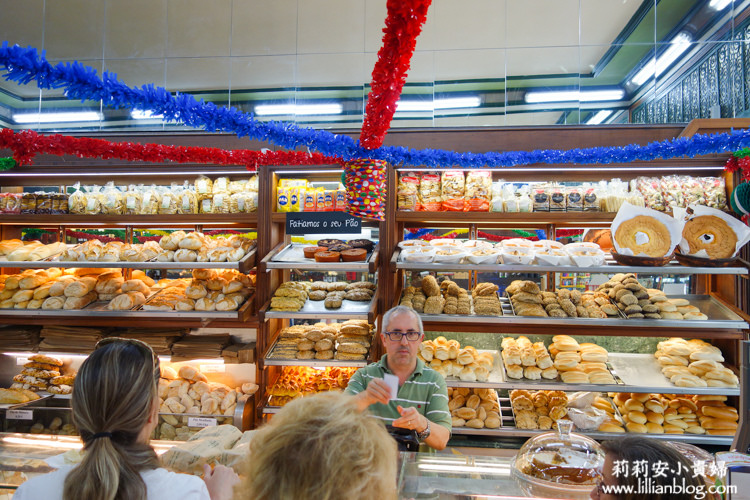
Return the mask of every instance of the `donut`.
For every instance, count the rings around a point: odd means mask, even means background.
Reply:
[[[634,255],[645,254],[650,257],[665,257],[671,249],[671,239],[669,231],[665,225],[653,217],[644,215],[639,215],[635,217],[622,222],[617,229],[614,236],[614,240],[620,247],[631,249]]]
[[[683,238],[688,242],[690,254],[694,254],[701,250],[705,250],[708,255],[711,259],[723,259],[732,257],[736,250],[737,236],[733,229],[730,228],[726,221],[719,217],[711,215],[705,215],[692,218],[685,223],[682,234]]]

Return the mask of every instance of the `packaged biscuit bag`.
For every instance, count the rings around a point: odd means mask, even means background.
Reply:
[[[464,171],[448,170],[443,172],[441,178],[442,200],[442,208],[446,211],[464,211],[465,181]]]
[[[518,206],[518,212],[533,212],[533,204],[531,196],[531,188],[529,184],[524,184],[519,187],[516,193],[517,200]]]
[[[279,186],[277,189],[277,203],[276,210],[279,212],[290,212],[289,205],[289,196],[290,198],[289,188]]]
[[[705,205],[705,197],[702,184],[699,179],[694,177],[685,175],[686,176],[680,176],[682,187],[684,195],[683,199],[684,207],[691,205]]]
[[[490,206],[490,211],[495,212],[504,212],[503,199],[502,193],[503,191],[504,181],[500,180],[492,183],[492,190]]]
[[[179,192],[178,194],[179,185],[174,183],[169,187],[163,187],[160,189],[161,197],[159,205],[159,214],[174,214],[178,213],[179,199]]]
[[[84,213],[94,215],[101,213],[101,186],[95,185],[91,186],[84,186],[84,192],[85,200]]]
[[[578,186],[570,186],[566,188],[566,211],[583,211],[583,192],[582,187]]]
[[[665,210],[669,210],[673,207],[685,207],[684,194],[682,190],[682,186],[681,177],[677,175],[672,175],[668,176],[661,177],[661,189],[665,204]]]
[[[590,183],[584,183],[582,188],[583,202],[583,211],[600,211],[599,201],[598,190],[597,186]]]
[[[324,211],[328,212],[329,211],[334,211],[335,207],[335,202],[336,190],[324,190]]]
[[[198,202],[198,213],[207,214],[214,213],[213,208],[213,198],[204,198]]]
[[[257,192],[244,191],[246,192],[241,192],[230,195],[230,200],[229,204],[231,213],[249,213],[257,211]]]
[[[233,194],[245,191],[247,190],[247,180],[236,180],[229,182],[228,189],[227,189],[230,194]]]
[[[319,188],[315,188],[316,206],[316,211],[321,212],[325,211],[325,189],[321,187],[317,187]]]
[[[199,176],[195,181],[195,191],[199,202],[203,200],[208,198],[212,198],[213,194],[213,183],[210,178],[203,176]]]
[[[278,183],[277,192],[277,209],[281,212],[299,212],[302,208],[302,201],[307,185],[307,179],[280,179]]]
[[[213,213],[230,213],[230,196],[227,191],[223,191],[214,194],[213,199]]]
[[[124,213],[124,201],[122,193],[114,184],[114,182],[108,182],[102,189],[100,198],[101,206],[101,214],[120,215]]]
[[[305,191],[303,196],[302,211],[307,212],[313,212],[317,211],[316,198],[316,193],[315,189],[311,188],[307,188]]]
[[[136,214],[140,214],[142,210],[142,194],[135,184],[129,185],[127,190],[124,194],[124,213],[130,215]]]
[[[635,179],[635,184],[634,188],[638,190],[643,195],[646,206],[648,208],[659,211],[666,211],[664,200],[661,189],[660,178],[641,176]],[[631,190],[633,187],[631,184]]]
[[[549,211],[554,212],[566,211],[566,192],[565,187],[557,183],[551,183],[549,187]]]
[[[259,176],[255,175],[248,179],[246,186],[246,189],[251,192],[258,192],[258,177]]]
[[[229,186],[230,182],[228,177],[220,177],[213,181],[213,185],[212,192],[214,195],[218,193],[229,193]]]
[[[347,211],[346,191],[343,184],[339,183],[339,185],[335,193],[335,197],[334,210],[337,211]]]
[[[69,213],[74,214],[81,214],[85,213],[85,196],[82,190],[81,191],[80,183],[76,183],[73,187],[74,187],[74,191],[69,195],[68,200],[68,207]]]
[[[441,176],[438,174],[429,173],[421,175],[419,190],[419,211],[442,211],[441,181]]]
[[[7,214],[19,214],[20,210],[22,195],[21,193],[0,193],[0,212]]]
[[[537,185],[532,189],[533,210],[535,213],[540,211],[547,212],[550,210],[550,190],[549,186],[545,183]]]
[[[492,175],[491,171],[486,171],[479,170],[467,172],[465,186],[465,198],[464,211],[480,211],[484,212],[489,211],[490,207],[492,184]]]
[[[418,172],[400,172],[397,193],[397,204],[398,210],[405,211],[416,211],[418,206],[419,192],[419,187],[420,181]]]
[[[143,187],[142,208],[142,214],[158,214],[161,200],[161,193],[155,184],[148,187]]]
[[[179,214],[194,214],[199,212],[197,207],[198,203],[196,194],[193,188],[189,184],[186,180],[182,187],[178,192],[177,209]]]
[[[715,208],[719,210],[728,210],[727,201],[726,187],[724,178],[720,177],[704,177],[699,179],[702,185],[705,198],[705,205],[711,208]]]

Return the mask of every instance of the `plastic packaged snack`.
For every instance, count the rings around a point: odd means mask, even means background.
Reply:
[[[101,213],[101,186],[93,185],[95,186],[84,186],[85,200],[85,204],[84,213],[93,215]]]
[[[346,191],[340,182],[335,194],[335,202],[334,207],[335,211],[346,211],[347,209]]]
[[[532,191],[533,207],[533,212],[544,211],[550,211],[550,195],[548,186],[544,184],[540,184],[542,185],[535,186]]]
[[[245,192],[235,193],[230,196],[229,204],[231,213],[248,213],[257,211],[257,193],[246,191]]]
[[[661,188],[660,179],[655,177],[648,177],[642,176],[635,179],[635,188],[643,195],[646,207],[659,211],[665,211],[666,209]]]
[[[101,213],[112,215],[120,215],[124,213],[124,202],[122,193],[114,184],[114,182],[109,182],[104,187],[101,193]]]
[[[324,211],[334,211],[335,207],[335,202],[336,190],[324,190]]]
[[[318,212],[322,212],[326,211],[325,202],[325,192],[324,188],[320,187],[315,189],[316,205],[316,209]]]
[[[74,214],[81,214],[85,213],[85,205],[86,199],[84,194],[80,188],[80,183],[76,183],[74,186],[74,190],[68,198],[68,207],[69,213]]]
[[[398,210],[405,211],[416,211],[418,206],[419,179],[419,174],[416,172],[403,172],[399,174],[398,190],[397,194],[398,198]]]
[[[213,194],[213,183],[210,178],[203,176],[199,176],[195,181],[195,191],[197,196],[198,202],[208,198],[212,198]]]
[[[247,180],[235,180],[228,183],[227,191],[231,194],[238,193],[247,190]]]
[[[290,212],[289,199],[290,195],[289,188],[281,187],[277,187],[277,203],[276,210],[279,212]]]
[[[560,185],[556,183],[552,183],[549,188],[549,211],[551,212],[556,211],[554,212],[566,211],[566,192],[565,187]]]
[[[213,199],[213,213],[230,213],[230,201],[229,199],[230,195],[226,192],[215,193]]]
[[[20,208],[20,214],[32,214],[36,212],[36,193],[22,193]]]
[[[725,211],[728,210],[727,203],[726,187],[724,178],[720,177],[704,177],[699,179],[703,187],[703,191],[705,196],[705,205],[709,207]]]
[[[314,189],[306,188],[301,196],[302,198],[301,210],[305,212],[313,212],[317,211],[316,198],[316,194]]]
[[[143,191],[141,210],[141,214],[158,214],[159,211],[161,195],[156,185],[152,185],[147,187],[142,187]]]
[[[36,192],[36,214],[52,214],[53,199],[54,193]]]
[[[62,214],[67,214],[69,211],[69,196],[65,193],[61,193],[57,196],[59,196],[59,212],[56,212]]]
[[[250,179],[249,178],[246,185],[246,189],[251,192],[258,192],[258,177],[257,175],[253,175]]]
[[[531,195],[531,188],[528,184],[524,184],[518,189],[516,197],[517,197],[518,209],[519,212],[531,212],[533,209],[533,205]]]
[[[197,197],[195,192],[186,180],[182,187],[178,192],[177,205],[177,213],[182,214],[193,214],[198,213],[197,206]]]
[[[441,184],[441,175],[430,173],[421,175],[419,190],[420,202],[419,211],[442,211]]]
[[[214,213],[213,208],[213,198],[206,198],[198,201],[198,213],[205,214]]]
[[[566,211],[583,211],[583,192],[581,186],[569,186],[566,190]]]
[[[684,208],[691,204],[698,205],[705,205],[705,201],[706,201],[701,181],[697,178],[689,176],[681,176],[684,196],[683,202],[685,203]]]
[[[170,188],[162,187],[161,194],[161,198],[159,206],[159,214],[174,214],[178,213],[179,193],[180,187],[176,184],[172,184]]]
[[[219,177],[213,181],[212,191],[214,195],[218,193],[229,193],[229,186],[230,182],[228,177]]]
[[[21,193],[3,193],[0,194],[2,202],[0,204],[0,212],[8,214],[19,214],[21,205],[22,195]]]
[[[448,170],[443,172],[441,177],[442,199],[442,209],[448,211],[464,211],[465,180],[465,176],[463,171]]]
[[[671,207],[685,207],[685,205],[680,176],[676,175],[672,175],[668,176],[661,177],[661,189],[665,204],[665,210],[670,210]]]
[[[500,180],[501,181],[493,182],[491,192],[490,211],[495,212],[504,212],[502,191],[503,189],[504,181]]]
[[[143,198],[142,194],[135,185],[128,185],[128,190],[124,194],[124,213],[129,215],[142,213],[142,202]]]
[[[508,183],[502,187],[502,191],[503,207],[505,212],[519,212],[519,199],[516,193],[515,187],[512,183]]]
[[[582,188],[583,206],[583,211],[600,211],[600,205],[597,187],[589,183],[585,183]]]
[[[472,170],[466,174],[465,193],[465,211],[489,211],[491,198],[492,180],[492,175],[491,171]]]

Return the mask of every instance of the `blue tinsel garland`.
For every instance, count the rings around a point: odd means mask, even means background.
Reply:
[[[646,161],[661,158],[689,157],[737,150],[750,145],[750,130],[746,129],[725,133],[678,138],[641,145],[563,150],[542,150],[479,154],[427,149],[421,150],[389,146],[367,151],[350,137],[276,121],[260,122],[251,115],[232,108],[220,107],[185,94],[172,95],[166,89],[149,84],[138,88],[129,87],[119,81],[116,74],[104,72],[102,78],[98,78],[96,70],[76,62],[52,65],[32,47],[10,46],[4,41],[0,49],[0,66],[5,68],[4,79],[26,85],[35,80],[41,89],[64,88],[69,99],[98,100],[111,107],[147,110],[164,116],[164,120],[176,122],[211,132],[222,131],[271,143],[290,150],[303,146],[326,155],[340,157],[347,161],[356,158],[383,159],[394,165],[436,167],[495,168],[539,163],[550,164],[592,164],[627,163],[638,160]]]

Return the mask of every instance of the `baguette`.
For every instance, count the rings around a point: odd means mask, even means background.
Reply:
[[[43,301],[41,308],[44,309],[63,309],[65,302],[66,298],[63,296],[51,296]]]
[[[150,289],[144,282],[139,279],[132,279],[123,282],[121,286],[122,292],[140,292],[145,295],[150,294]]]
[[[85,307],[91,303],[97,300],[97,296],[96,292],[90,291],[82,296],[74,296],[68,297],[65,301],[63,308],[67,310],[72,309],[81,309]]]
[[[54,297],[59,296],[63,296],[65,287],[71,282],[76,280],[76,278],[72,276],[67,275],[59,278],[53,283],[49,290],[49,296]]]
[[[49,277],[45,272],[41,271],[32,276],[28,276],[23,278],[19,281],[19,288],[23,290],[28,290],[36,288],[44,284],[51,279]]]
[[[69,298],[71,297],[75,298],[79,297],[83,297],[94,290],[97,280],[95,277],[88,276],[69,283],[64,290],[64,295]]]

